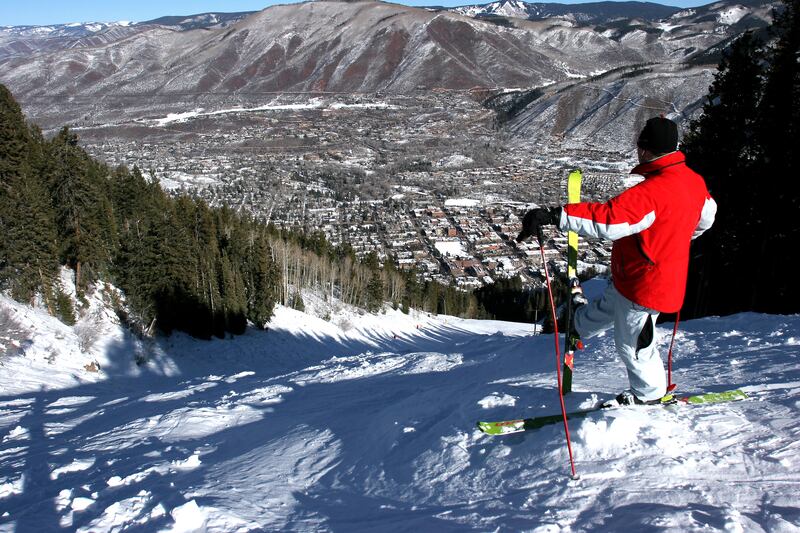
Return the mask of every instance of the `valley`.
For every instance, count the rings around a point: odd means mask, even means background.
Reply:
[[[170,192],[198,197],[215,206],[227,205],[280,227],[307,232],[321,231],[332,244],[350,244],[361,258],[373,252],[382,260],[392,258],[400,268],[416,267],[423,278],[470,289],[518,275],[528,284],[539,285],[539,245],[513,243],[523,212],[532,206],[565,203],[565,176],[574,168],[584,169],[584,198],[602,201],[623,190],[634,162],[633,135],[649,117],[662,113],[684,126],[698,114],[716,68],[716,49],[744,30],[765,27],[772,4],[722,2],[684,11],[655,4],[566,6],[503,1],[467,9],[423,9],[379,2],[313,2],[271,7],[259,12],[168,17],[147,22],[36,28],[0,28],[0,80],[15,93],[27,115],[49,135],[69,124],[89,153],[110,165],[136,166]],[[604,269],[610,245],[590,243],[583,248],[583,269]],[[552,258],[559,258],[566,245],[555,232],[548,246]]]

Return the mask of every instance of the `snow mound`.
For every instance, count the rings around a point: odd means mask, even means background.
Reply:
[[[505,406],[514,407],[518,399],[513,396],[506,394],[491,393],[492,394],[483,398],[477,402],[483,409],[491,409],[496,407]]]

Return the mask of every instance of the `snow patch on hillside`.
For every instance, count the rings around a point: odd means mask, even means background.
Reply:
[[[354,103],[338,102],[327,103],[320,98],[311,98],[308,102],[298,103],[271,103],[254,107],[237,107],[208,111],[203,108],[197,108],[193,110],[179,113],[170,113],[165,117],[147,120],[143,122],[161,127],[174,123],[183,123],[197,118],[210,117],[230,114],[275,111],[295,111],[319,109],[345,110],[350,109],[393,109],[397,106],[383,102],[358,102]]]
[[[736,23],[749,13],[748,9],[742,6],[736,5],[722,11],[718,13],[718,19],[719,23],[728,25],[732,25]]]

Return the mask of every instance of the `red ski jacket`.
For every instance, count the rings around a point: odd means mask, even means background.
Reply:
[[[684,154],[676,151],[634,168],[630,173],[643,175],[646,179],[605,203],[579,203],[563,206],[559,227],[562,231],[571,230],[583,236],[613,240],[611,267],[614,286],[625,297],[639,305],[662,312],[677,312],[683,304],[688,269],[690,242],[712,226],[715,217],[717,206],[707,189],[703,178],[686,166]]]

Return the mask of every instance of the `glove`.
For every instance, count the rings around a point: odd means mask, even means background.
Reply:
[[[571,297],[571,301],[572,305],[575,310],[579,307],[588,303],[588,300],[583,291],[578,278],[571,278],[569,281],[569,292]]]
[[[526,213],[522,221],[522,230],[516,238],[516,242],[521,242],[534,234],[540,242],[543,240],[542,230],[542,226],[547,225],[558,225],[561,214],[561,207],[552,207],[550,208],[536,208],[531,210]]]

